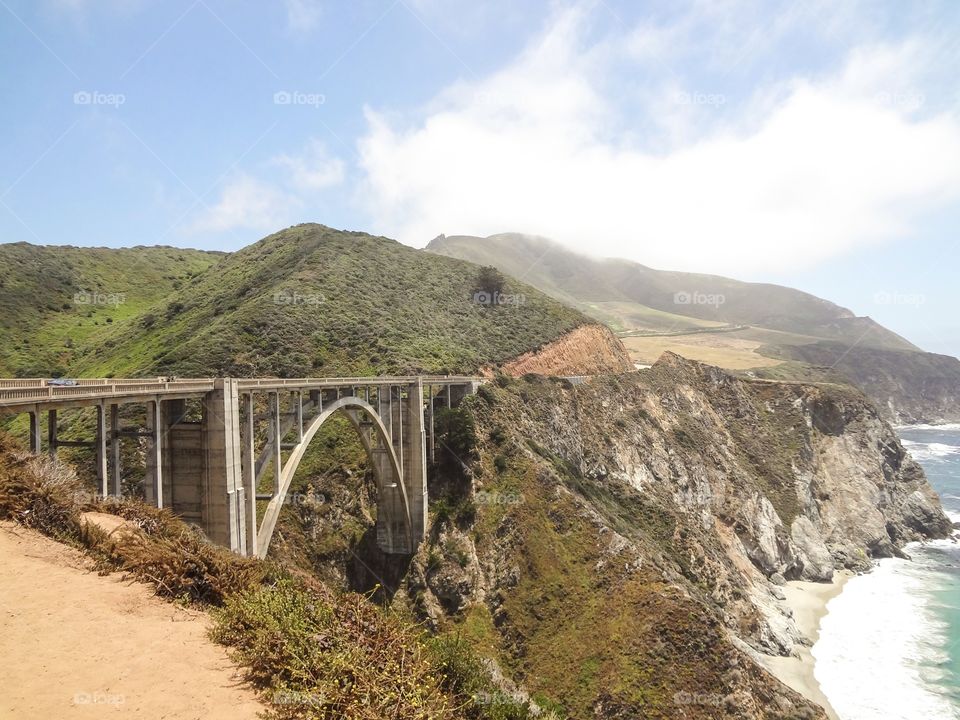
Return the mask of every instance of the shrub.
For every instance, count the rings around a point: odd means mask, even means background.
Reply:
[[[3,461],[0,471],[0,517],[14,520],[26,526],[58,539],[76,541],[80,534],[80,524],[79,513],[86,497],[90,497],[70,467],[53,461],[43,456],[34,456],[24,453],[13,453],[5,440],[0,445]]]
[[[276,717],[284,720],[296,718],[343,718],[378,720],[382,718],[443,719],[460,717],[450,697],[441,690],[431,659],[408,629],[384,614],[361,595],[348,595],[338,598],[316,589],[308,589],[288,579],[272,585],[245,591],[233,597],[215,615],[214,639],[233,648],[236,655],[249,669],[250,679],[259,686],[268,689]]]
[[[527,701],[518,699],[504,692],[493,680],[493,674],[487,663],[458,635],[446,635],[433,638],[428,641],[428,647],[444,688],[461,700],[464,711],[468,718],[479,720],[527,720],[535,716],[548,720],[550,716],[544,715]]]

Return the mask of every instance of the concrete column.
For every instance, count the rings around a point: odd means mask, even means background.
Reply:
[[[105,497],[109,494],[108,479],[107,431],[106,408],[102,404],[97,406],[96,445],[97,476],[101,495]]]
[[[119,411],[119,406],[116,404],[111,404],[110,409],[110,451],[112,467],[113,489],[114,495],[118,497],[122,496],[121,479],[120,442]]]
[[[244,396],[245,417],[243,443],[243,484],[241,490],[243,494],[242,499],[245,509],[243,520],[243,528],[246,538],[246,554],[250,556],[257,556],[258,552],[257,539],[258,527],[256,491],[256,477],[255,422],[253,392]]]
[[[389,402],[391,439],[402,471],[404,467],[403,418],[403,409],[402,386],[391,386],[389,390],[390,404]]]
[[[295,404],[295,424],[297,432],[298,443],[303,441],[304,432],[303,419],[303,393],[300,391],[295,391],[293,400]]]
[[[47,428],[48,432],[48,452],[51,459],[57,458],[57,448],[58,414],[56,409],[50,409],[48,412]]]
[[[238,384],[234,378],[216,379],[215,390],[205,396],[203,402],[203,439],[205,455],[204,481],[205,493],[203,524],[207,536],[213,541],[242,554],[247,554],[246,536],[240,531],[240,517],[246,510],[241,504],[243,483],[241,472],[239,399]]]
[[[429,443],[428,450],[430,463],[436,463],[435,438],[435,421],[434,417],[435,405],[433,386],[427,385],[428,405],[427,411],[428,415],[427,423],[429,435]]]
[[[269,437],[272,443],[272,451],[274,463],[274,483],[273,492],[275,496],[279,494],[280,488],[282,469],[282,436],[280,406],[280,396],[279,392],[270,393],[270,428]]]
[[[145,477],[145,495],[150,503],[159,508],[164,507],[164,437],[167,431],[163,415],[163,403],[159,398],[147,404],[147,427],[151,435],[147,455],[147,471]]]
[[[427,525],[428,497],[427,499],[426,448],[422,379],[418,378],[416,382],[409,384],[404,427],[404,453],[405,463],[403,467],[404,481],[409,504],[412,522],[412,539],[414,544],[409,552],[414,553],[418,545],[424,539]]]
[[[39,406],[34,411],[29,412],[30,438],[30,451],[38,455],[41,451],[40,414]]]
[[[392,387],[388,385],[377,386],[376,411],[385,428],[386,440],[376,435],[376,445],[373,449],[375,472],[378,482],[377,542],[380,549],[388,553],[405,553],[409,544],[405,531],[406,523],[399,488],[402,479],[395,475],[389,455],[389,448],[380,444],[386,443],[396,449],[393,439],[393,423],[392,418],[393,400]]]

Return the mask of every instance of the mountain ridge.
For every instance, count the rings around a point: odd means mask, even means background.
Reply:
[[[472,236],[438,236],[427,245],[428,251],[495,266],[503,273],[518,276],[616,330],[636,361],[650,365],[667,349],[695,360],[772,379],[834,380],[838,374],[865,391],[895,423],[950,422],[960,420],[960,360],[928,353],[866,316],[857,316],[847,308],[805,292],[768,283],[746,283],[721,276],[656,270],[629,260],[588,257],[547,239],[515,233],[502,233],[484,238]]]

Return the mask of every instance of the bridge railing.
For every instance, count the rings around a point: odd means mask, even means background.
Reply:
[[[171,381],[149,380],[119,381],[107,380],[102,382],[94,382],[69,386],[49,385],[39,387],[0,385],[0,404],[10,403],[16,401],[34,400],[40,402],[56,399],[60,400],[146,394],[206,393],[214,390],[214,380]]]
[[[425,384],[464,384],[481,381],[481,378],[472,376],[372,376],[333,378],[272,378],[238,379],[238,387],[240,391],[246,391],[258,389],[295,388],[315,387],[319,388],[361,386],[398,385],[414,383],[419,379]]]
[[[58,384],[54,379],[0,379],[0,406],[16,406],[31,402],[41,403],[59,400],[63,401],[130,396],[182,394],[201,394],[212,391],[217,380],[211,378],[169,379],[121,379],[111,378],[70,380],[71,384]],[[470,376],[364,376],[341,378],[277,378],[237,379],[238,389],[242,392],[261,390],[278,390],[288,388],[292,390],[361,387],[410,384],[421,380],[424,385],[454,385],[480,382],[481,378]]]
[[[69,379],[70,385],[60,385],[59,387],[94,386],[101,386],[117,384],[132,384],[149,382],[158,383],[165,382],[165,378],[82,378],[80,379]],[[12,379],[0,379],[0,389],[7,388],[45,388],[65,380],[60,378],[14,378]]]

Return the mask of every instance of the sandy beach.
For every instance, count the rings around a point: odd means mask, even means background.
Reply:
[[[783,590],[786,597],[784,604],[792,610],[798,630],[810,639],[811,647],[797,645],[796,650],[799,657],[761,656],[764,664],[778,679],[808,699],[822,706],[831,720],[840,720],[822,692],[814,674],[814,659],[811,653],[811,648],[818,638],[821,619],[827,614],[827,603],[841,593],[844,583],[852,576],[846,572],[835,572],[832,583],[819,583],[799,581],[789,581]]]

